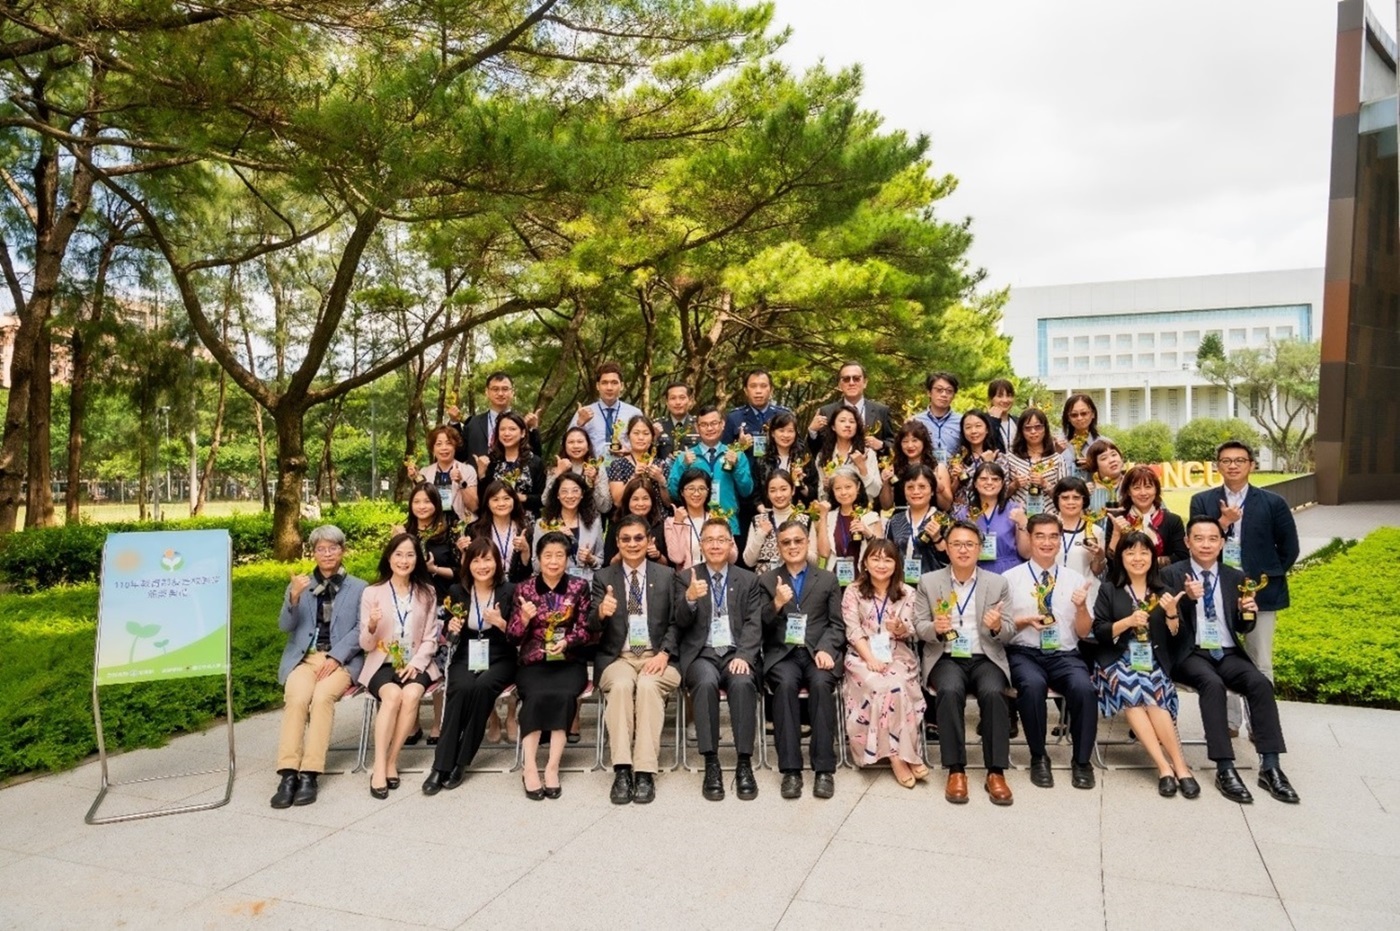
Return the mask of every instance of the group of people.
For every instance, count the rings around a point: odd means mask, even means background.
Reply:
[[[1159,478],[1149,466],[1134,466],[1097,430],[1097,411],[1087,394],[1068,398],[1057,437],[1045,412],[1030,406],[1013,418],[1014,386],[993,381],[986,407],[954,413],[958,379],[943,371],[927,378],[928,407],[898,423],[887,406],[865,397],[866,373],[856,362],[838,369],[839,396],[804,424],[772,400],[772,377],[758,369],[744,376],[745,404],[725,414],[712,405],[694,410],[688,385],[666,387],[666,415],[654,421],[624,400],[622,371],[610,362],[597,370],[597,400],[578,409],[550,466],[542,459],[537,415],[515,413],[509,375],[487,378],[488,408],[462,423],[458,410],[428,437],[433,463],[415,468],[406,521],[385,546],[373,585],[345,574],[343,533],[325,525],[310,535],[315,571],[292,577],[279,621],[289,639],[279,672],[286,694],[273,808],[314,803],[336,702],[356,682],[378,700],[370,792],[381,800],[399,785],[398,751],[418,734],[419,706],[427,689],[445,676],[433,727],[434,763],[421,789],[427,796],[459,786],[489,731],[498,731],[497,698],[515,685],[526,797],[559,798],[561,754],[577,729],[578,700],[590,680],[602,693],[616,804],[652,802],[668,698],[683,688],[704,770],[703,797],[723,799],[720,702],[727,702],[738,798],[758,795],[752,761],[763,706],[770,710],[783,798],[800,798],[809,768],[815,797],[834,795],[839,713],[855,764],[886,763],[902,787],[930,778],[925,742],[937,739],[948,802],[968,802],[966,699],[976,697],[986,793],[993,804],[1010,805],[1009,743],[1019,718],[1031,756],[1030,782],[1046,789],[1055,783],[1046,748],[1053,689],[1071,740],[1071,785],[1091,789],[1098,720],[1122,713],[1158,773],[1160,794],[1196,798],[1201,788],[1183,757],[1176,723],[1179,685],[1196,690],[1217,790],[1236,803],[1253,801],[1235,766],[1234,744],[1247,706],[1250,735],[1260,756],[1258,785],[1281,802],[1299,801],[1278,760],[1285,747],[1272,685],[1272,636],[1299,540],[1283,499],[1249,483],[1255,456],[1246,442],[1226,441],[1216,453],[1223,484],[1195,495],[1186,520],[1163,507]],[[810,727],[805,766],[800,735]]]

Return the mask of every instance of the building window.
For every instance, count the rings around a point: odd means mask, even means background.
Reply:
[[[1116,364],[1119,369],[1131,370],[1133,362],[1133,358],[1130,352],[1123,354],[1119,354],[1116,359]]]
[[[1111,365],[1111,357],[1106,354],[1094,356],[1093,366],[1095,370],[1107,371]]]
[[[1069,368],[1069,362],[1068,357],[1060,356],[1062,357],[1056,357],[1053,361],[1053,367],[1056,372],[1067,372]]]
[[[1088,351],[1089,345],[1089,337],[1086,335],[1074,337],[1073,343],[1075,351],[1080,352]]]
[[[1110,336],[1107,334],[1099,334],[1094,337],[1094,348],[1097,350],[1108,350],[1110,347]]]
[[[1154,353],[1139,353],[1137,359],[1138,369],[1152,369],[1156,367],[1156,357]]]
[[[1184,349],[1192,351],[1198,348],[1201,338],[1200,330],[1188,330],[1183,332],[1182,337]]]
[[[1137,338],[1137,343],[1139,348],[1153,348],[1155,345],[1155,334],[1149,333],[1140,333]]]
[[[1279,326],[1274,328],[1274,337],[1278,340],[1285,340],[1290,339],[1294,336],[1293,326]]]
[[[1089,367],[1089,356],[1076,356],[1074,359],[1074,369],[1077,371],[1087,371]]]
[[[1052,347],[1055,352],[1067,352],[1069,347],[1069,341],[1067,337],[1055,337],[1052,342]]]
[[[1117,339],[1117,347],[1120,349],[1130,349],[1132,346],[1132,334],[1118,334]]]
[[[1161,333],[1161,346],[1164,348],[1176,348],[1178,341],[1178,334],[1174,332]]]
[[[1243,328],[1230,328],[1228,338],[1227,345],[1234,347],[1246,345],[1246,330]]]
[[[1266,344],[1269,340],[1270,332],[1268,327],[1257,327],[1253,329],[1251,340],[1253,344],[1258,345]]]

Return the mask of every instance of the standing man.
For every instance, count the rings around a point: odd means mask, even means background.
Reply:
[[[777,543],[783,566],[763,574],[759,580],[764,592],[764,675],[773,697],[773,721],[783,799],[796,799],[802,795],[801,713],[799,691],[807,688],[811,728],[809,750],[811,765],[815,773],[813,795],[818,798],[831,798],[834,793],[835,749],[837,710],[834,688],[842,672],[846,646],[845,625],[841,611],[842,591],[834,573],[808,564],[808,525],[796,520],[787,520],[777,530]]]
[[[724,425],[719,412],[715,405],[706,405],[699,410],[696,423],[700,439],[699,444],[676,455],[673,459],[668,478],[668,490],[673,500],[680,500],[680,478],[688,468],[697,468],[711,475],[711,491],[710,508],[716,507],[728,512],[727,522],[734,536],[739,532],[738,506],[741,499],[754,493],[754,485],[748,457],[719,442]]]
[[[1245,574],[1218,561],[1224,542],[1217,522],[1206,516],[1191,517],[1186,533],[1190,558],[1163,569],[1161,579],[1170,592],[1183,592],[1175,614],[1166,614],[1166,625],[1172,640],[1163,668],[1174,680],[1197,691],[1209,758],[1217,764],[1215,786],[1227,799],[1244,804],[1254,800],[1235,769],[1233,746],[1227,724],[1226,689],[1243,695],[1248,705],[1253,736],[1260,758],[1258,785],[1282,802],[1297,803],[1300,798],[1279,766],[1279,755],[1286,750],[1272,683],[1259,669],[1248,652],[1240,647],[1243,636],[1250,634],[1257,622],[1247,615],[1258,613],[1255,599],[1239,590]]]
[[[922,673],[929,688],[935,695],[941,762],[948,771],[945,799],[958,805],[968,802],[965,708],[968,689],[975,691],[980,712],[983,760],[988,772],[984,787],[993,804],[1007,806],[1015,801],[1003,775],[1009,764],[1009,716],[1006,696],[1010,688],[1010,672],[1005,650],[1014,633],[1014,625],[1002,619],[1009,592],[1005,578],[977,567],[982,535],[976,524],[956,520],[945,534],[951,566],[922,576],[916,589],[914,616],[916,637],[925,642]]]
[[[1016,702],[1031,755],[1030,779],[1033,785],[1049,789],[1055,783],[1046,750],[1048,688],[1056,690],[1067,701],[1072,741],[1071,777],[1074,788],[1091,789],[1096,783],[1091,758],[1096,737],[1097,699],[1087,663],[1078,650],[1079,639],[1090,635],[1093,620],[1086,602],[1092,583],[1074,570],[1059,564],[1063,532],[1058,517],[1044,512],[1030,517],[1027,524],[1032,550],[1031,559],[1003,573],[1009,587],[1009,609],[1016,633],[1007,649],[1012,683],[1017,691]]]
[[[605,722],[615,776],[610,798],[614,804],[649,803],[655,798],[654,775],[659,771],[659,750],[667,699],[681,683],[678,646],[681,616],[693,623],[693,613],[679,607],[684,598],[684,587],[671,569],[646,559],[650,528],[644,517],[630,513],[617,524],[616,541],[621,559],[594,574],[589,628],[599,639],[594,664],[596,684],[606,698]]]
[[[915,419],[926,427],[933,441],[933,452],[938,462],[945,463],[958,452],[961,438],[961,415],[952,411],[951,405],[959,384],[957,377],[947,372],[935,372],[926,379],[925,384],[930,400],[928,410],[919,414]]]
[[[447,409],[449,425],[456,427],[463,439],[463,447],[459,448],[457,455],[458,461],[475,464],[478,456],[488,456],[491,448],[495,441],[497,421],[500,415],[513,410],[514,396],[513,379],[505,371],[497,371],[488,375],[486,384],[487,410],[471,417],[464,423],[460,422],[461,411],[455,404]],[[524,416],[529,434],[529,442],[536,455],[541,455],[541,445],[538,429],[538,411],[532,411]]]
[[[279,618],[279,628],[289,636],[279,665],[278,680],[284,687],[285,702],[278,746],[277,771],[282,780],[270,806],[275,809],[313,804],[317,797],[317,777],[324,771],[331,735],[335,704],[359,676],[364,658],[359,642],[360,604],[367,583],[346,573],[343,566],[345,535],[338,527],[323,524],[312,531],[308,539],[317,565],[311,575],[293,575],[287,589]]]
[[[750,459],[763,455],[766,436],[764,429],[769,420],[780,413],[788,412],[787,408],[771,403],[772,387],[771,376],[765,369],[755,369],[745,374],[744,389],[747,403],[732,410],[726,417],[722,437],[723,443],[732,444],[744,433],[755,441],[748,451]]]
[[[707,519],[702,526],[700,542],[704,562],[690,570],[690,580],[685,592],[685,609],[693,612],[694,621],[687,626],[680,645],[682,677],[693,703],[698,749],[706,762],[701,794],[708,800],[721,801],[726,793],[717,753],[719,726],[719,692],[726,691],[738,760],[735,773],[735,787],[740,800],[756,799],[758,788],[751,765],[757,724],[758,675],[762,634],[763,591],[754,574],[727,562],[734,538],[728,524],[720,519]]]
[[[619,426],[623,435],[620,440],[623,450],[628,448],[625,433],[627,423],[634,417],[642,413],[639,409],[620,399],[624,386],[620,366],[613,362],[605,362],[597,368],[595,387],[599,398],[593,403],[580,406],[569,426],[581,426],[590,438],[595,456],[606,457]]]
[[[1272,653],[1278,610],[1289,606],[1288,574],[1299,556],[1300,547],[1295,520],[1285,500],[1279,495],[1248,484],[1256,460],[1252,449],[1242,441],[1228,440],[1216,449],[1216,465],[1223,478],[1222,486],[1197,493],[1190,499],[1189,517],[1205,516],[1216,521],[1225,537],[1221,561],[1257,582],[1266,574],[1269,583],[1256,594],[1257,620],[1243,647],[1269,681],[1273,681]],[[1232,735],[1238,734],[1242,716],[1242,700],[1233,694],[1229,702],[1229,725]]]
[[[867,377],[862,365],[855,362],[847,362],[841,366],[838,375],[838,386],[842,397],[823,406],[809,424],[808,435],[808,448],[814,448],[821,431],[844,402],[855,408],[864,427],[866,447],[879,452],[884,451],[886,444],[892,441],[896,431],[887,406],[865,397]]]
[[[667,460],[677,451],[694,444],[694,440],[686,442],[687,435],[696,434],[695,418],[690,414],[692,399],[689,386],[683,382],[673,382],[666,386],[665,393],[666,415],[656,421],[657,435],[656,456],[658,460]]]

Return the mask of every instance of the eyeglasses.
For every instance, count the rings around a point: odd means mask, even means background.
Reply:
[[[1043,432],[1045,428],[1041,424],[1033,422],[1029,422],[1022,428],[1022,432],[1026,433],[1035,432]]]
[[[621,544],[638,543],[646,542],[647,538],[645,535],[633,535],[621,536],[621,535],[617,538],[617,542]]]
[[[950,387],[934,386],[931,390],[932,393],[937,394],[946,394],[951,395],[956,390]]]
[[[808,540],[804,537],[793,537],[785,539],[781,539],[778,541],[780,546],[786,547],[805,544]]]
[[[968,550],[978,548],[981,543],[973,541],[951,541],[946,544],[950,548],[961,550]]]
[[[1225,466],[1242,466],[1247,464],[1252,460],[1242,457],[1230,457],[1228,458],[1222,458],[1218,459],[1218,464]]]
[[[857,374],[853,375],[843,375],[839,376],[839,380],[842,382],[854,383],[862,380],[864,376]]]
[[[703,546],[718,545],[726,545],[731,542],[731,538],[727,537],[722,538],[716,536],[712,536],[707,538],[702,538],[700,542]]]

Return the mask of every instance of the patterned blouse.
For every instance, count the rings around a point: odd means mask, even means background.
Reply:
[[[566,659],[582,662],[584,658],[579,650],[593,642],[586,623],[591,601],[589,582],[565,574],[554,588],[549,588],[541,576],[537,575],[532,579],[517,586],[512,610],[506,632],[508,639],[519,647],[519,663],[527,665],[545,661],[546,636],[552,623],[557,631],[563,631]],[[526,602],[532,603],[537,608],[535,617],[527,622],[520,606]]]

